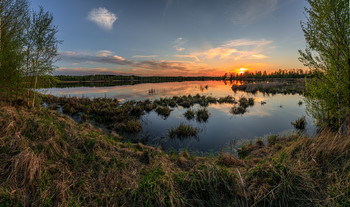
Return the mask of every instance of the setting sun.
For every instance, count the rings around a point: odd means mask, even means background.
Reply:
[[[245,72],[249,69],[244,68],[240,68],[239,70],[239,74],[244,74],[244,72]]]
[[[244,68],[240,68],[240,72],[242,73],[248,70],[249,69]]]

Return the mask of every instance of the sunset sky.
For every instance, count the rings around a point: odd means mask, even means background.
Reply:
[[[59,28],[58,39],[65,41],[59,47],[60,60],[55,64],[59,67],[55,74],[77,75],[96,74],[120,74],[178,76],[196,76],[201,75],[220,76],[227,72],[238,72],[241,67],[252,71],[261,70],[271,71],[279,69],[285,69],[304,68],[298,60],[298,49],[305,49],[305,41],[300,26],[300,21],[304,20],[304,8],[308,4],[303,0],[48,0],[32,0],[32,8],[37,10],[39,5],[43,6],[45,10],[53,12],[54,22]]]

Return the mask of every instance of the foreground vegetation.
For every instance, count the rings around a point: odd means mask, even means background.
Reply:
[[[53,110],[42,108],[10,107],[0,104],[0,203],[6,206],[25,205],[43,206],[68,205],[95,206],[109,205],[146,206],[277,206],[285,205],[298,206],[322,205],[335,206],[346,206],[350,204],[350,142],[349,137],[325,133],[313,138],[296,136],[284,137],[272,137],[266,145],[261,141],[243,146],[239,151],[240,159],[230,154],[221,154],[218,158],[198,157],[192,156],[186,151],[176,154],[165,154],[162,150],[140,144],[122,143],[120,136],[115,133],[108,135],[86,123],[78,124],[68,117]]]

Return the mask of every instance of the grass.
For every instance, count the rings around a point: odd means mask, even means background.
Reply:
[[[168,134],[170,138],[175,138],[175,137],[179,138],[194,137],[198,135],[199,129],[191,126],[190,125],[186,125],[182,123],[177,127],[169,130],[168,129]]]
[[[248,100],[248,104],[249,106],[253,106],[254,104],[254,100],[255,102],[254,98],[249,98]]]
[[[142,130],[142,126],[140,122],[141,121],[135,120],[128,120],[130,121],[126,121],[126,122],[121,124],[121,128],[126,132],[131,133],[137,133],[141,131]]]
[[[238,102],[239,102],[239,106],[244,107],[242,108],[247,108],[250,104],[247,98],[243,97],[241,97]]]
[[[217,98],[210,96],[202,96],[198,94],[194,96],[190,95],[186,96],[175,96],[171,98],[162,98],[152,101],[148,100],[140,101],[128,101],[121,104],[117,99],[105,98],[97,98],[91,99],[83,97],[82,98],[72,97],[57,97],[50,95],[42,95],[43,102],[47,104],[49,108],[58,110],[62,108],[63,113],[72,116],[80,116],[83,121],[93,121],[103,125],[109,128],[114,128],[115,130],[132,131],[140,131],[140,129],[134,130],[129,130],[129,127],[124,126],[126,122],[140,119],[141,116],[145,114],[145,112],[150,112],[154,110],[161,116],[166,118],[170,115],[171,111],[170,107],[174,107],[181,106],[185,108],[189,108],[195,104],[198,104],[203,107],[207,107],[209,104],[224,103],[230,103],[228,104],[236,103],[235,99],[231,96]],[[206,121],[210,115],[207,111],[199,110],[196,114],[199,121]],[[190,113],[188,117],[191,117]]]
[[[238,114],[242,114],[246,113],[246,108],[245,108],[241,106],[235,106],[230,109],[230,113],[236,115]]]
[[[160,115],[166,118],[167,117],[170,115],[171,111],[169,107],[165,106],[159,106],[156,108],[156,112]]]
[[[344,135],[334,134],[326,131],[313,138],[296,135],[270,138],[267,146],[261,141],[244,145],[239,151],[240,158],[227,154],[223,154],[216,158],[190,156],[185,153],[169,155],[159,149],[138,143],[121,143],[119,135],[107,135],[101,130],[86,123],[78,124],[67,116],[52,110],[42,108],[10,107],[0,103],[0,204],[7,206],[350,206],[350,139]],[[181,127],[187,129],[186,124]]]
[[[293,125],[295,129],[300,130],[304,130],[307,123],[306,120],[305,116],[303,116],[299,118],[294,122],[291,122],[292,126]]]
[[[196,112],[196,118],[198,122],[206,122],[209,118],[210,114],[207,108],[201,108],[203,109],[198,109]]]
[[[188,109],[184,114],[184,115],[187,120],[191,120],[192,119],[195,117],[195,111],[194,111],[190,109]]]
[[[301,94],[305,91],[305,81],[303,80],[298,80],[295,82],[278,81],[268,82],[264,82],[248,83],[241,85],[233,85],[232,88],[233,92],[238,90],[243,91],[250,93],[255,93],[258,91],[266,93],[277,94],[275,93],[292,94],[298,93]]]

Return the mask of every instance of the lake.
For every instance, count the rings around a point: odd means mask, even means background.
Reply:
[[[234,115],[229,112],[233,104],[210,104],[207,108],[211,114],[207,122],[199,122],[195,119],[191,120],[187,120],[183,115],[187,110],[180,106],[172,108],[171,114],[166,118],[159,116],[154,110],[141,116],[142,130],[138,135],[124,134],[120,134],[129,139],[135,140],[135,137],[145,143],[155,146],[160,146],[167,151],[175,150],[176,151],[186,149],[195,153],[217,153],[223,150],[228,150],[228,146],[255,139],[267,137],[272,134],[286,135],[296,132],[290,123],[303,116],[306,116],[307,125],[306,128],[306,133],[313,134],[315,130],[311,117],[307,116],[305,109],[305,104],[298,104],[299,101],[303,101],[303,96],[298,94],[290,95],[279,94],[271,95],[260,93],[253,94],[240,91],[234,92],[231,88],[232,84],[242,84],[242,82],[204,81],[189,81],[185,82],[147,83],[132,85],[101,87],[83,87],[61,88],[40,89],[40,92],[60,96],[68,96],[87,97],[91,98],[98,97],[116,98],[123,102],[130,100],[143,100],[148,99],[152,100],[165,97],[188,95],[208,95],[216,97],[224,97],[228,95],[235,97],[237,101],[240,97],[255,98],[255,105],[248,108],[248,112],[242,115]],[[197,137],[182,139],[169,138],[167,135],[170,128],[176,127],[181,123],[188,124],[199,128],[200,131]],[[196,110],[203,107],[195,104],[192,109]],[[261,104],[261,102],[266,102],[266,104]]]

